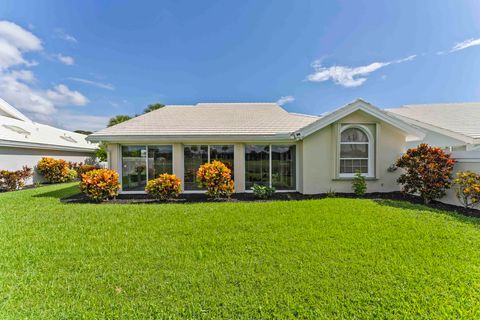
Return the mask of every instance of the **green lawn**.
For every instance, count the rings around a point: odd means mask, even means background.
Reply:
[[[79,192],[72,183],[10,193],[0,194],[0,319],[125,318],[280,318],[292,317],[309,318],[480,318],[480,220],[452,215],[398,202],[377,203],[370,200],[332,199],[291,202],[182,204],[174,205],[119,205],[61,204],[58,198]]]

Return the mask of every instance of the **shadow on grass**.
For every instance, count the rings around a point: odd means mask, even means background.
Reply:
[[[418,204],[405,201],[392,200],[384,199],[377,199],[373,201],[382,206],[386,206],[405,210],[422,211],[427,211],[436,214],[442,214],[450,216],[460,221],[475,225],[480,227],[480,211],[476,210],[464,210],[460,207],[456,207],[458,210],[448,210],[441,208],[443,207],[450,206],[437,202],[431,204],[434,206],[439,206],[437,207],[430,207],[422,204]]]
[[[66,186],[63,188],[47,192],[37,194],[32,197],[47,198],[53,198],[60,199],[71,196],[80,192],[79,187],[76,185],[72,185],[70,186]]]

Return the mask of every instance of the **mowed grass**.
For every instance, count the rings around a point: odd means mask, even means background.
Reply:
[[[123,205],[61,204],[58,198],[79,192],[72,183],[16,192],[0,194],[0,319],[17,319],[186,318],[423,318],[480,318],[480,235],[479,220],[452,215],[405,203],[347,199],[252,203],[215,203],[180,205]]]

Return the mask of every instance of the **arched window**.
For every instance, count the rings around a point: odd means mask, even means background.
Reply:
[[[373,138],[368,129],[361,126],[346,126],[341,130],[340,151],[340,176],[347,177],[353,176],[359,170],[364,176],[373,176]]]

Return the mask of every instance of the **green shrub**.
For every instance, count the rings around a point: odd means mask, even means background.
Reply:
[[[357,171],[352,182],[352,188],[354,192],[357,196],[364,196],[367,190],[367,186],[365,178],[359,170],[357,170]]]
[[[472,208],[480,203],[480,174],[475,173],[470,171],[461,171],[458,172],[454,181],[456,195],[458,200],[463,204],[465,208]]]
[[[38,162],[37,167],[38,171],[43,175],[48,182],[55,183],[64,182],[68,181],[69,167],[68,163],[64,160],[60,159],[56,159],[48,157],[44,157]]]
[[[178,197],[181,191],[181,183],[180,179],[173,174],[169,174],[165,173],[166,174],[161,174],[157,179],[149,180],[144,191],[148,194],[158,199],[163,201]]]
[[[118,193],[120,187],[119,180],[119,176],[117,172],[113,170],[107,169],[100,169],[96,170],[93,170],[86,173],[82,174],[81,179],[82,177],[80,188],[81,186],[81,191],[85,194],[91,199],[95,201],[102,201],[111,198],[115,197]]]
[[[263,199],[267,199],[272,197],[276,190],[274,187],[271,187],[262,185],[254,184],[252,188],[251,189],[256,198]]]
[[[207,191],[206,194],[211,197],[218,199],[218,198],[225,197],[229,198],[234,191],[234,182],[231,178],[231,170],[225,164],[220,161],[214,160],[213,162],[202,164],[197,172],[197,180],[200,187],[205,187]]]
[[[33,173],[31,168],[25,166],[20,170],[13,171],[3,170],[0,171],[0,189],[7,191],[12,191],[17,190],[23,188],[27,179],[32,176]]]

